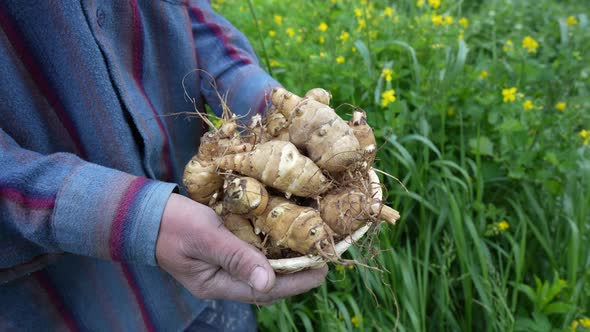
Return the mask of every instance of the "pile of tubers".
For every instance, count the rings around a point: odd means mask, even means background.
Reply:
[[[183,182],[191,199],[213,208],[222,219],[225,227],[238,237],[263,251],[268,258],[277,259],[309,255],[317,255],[334,262],[343,262],[334,249],[334,244],[368,223],[384,220],[392,225],[400,217],[398,212],[382,203],[381,197],[375,197],[369,175],[376,153],[376,144],[372,128],[368,125],[364,111],[354,111],[350,122],[345,122],[329,105],[331,94],[325,90],[318,88],[310,90],[303,98],[295,95],[282,88],[276,88],[269,94],[272,105],[264,118],[258,115],[253,117],[247,126],[241,126],[236,117],[226,112],[221,126],[217,128],[210,123],[211,130],[202,137],[198,153],[186,165]]]

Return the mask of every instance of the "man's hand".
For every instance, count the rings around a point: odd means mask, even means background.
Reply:
[[[265,256],[257,249],[236,237],[223,226],[219,217],[208,207],[177,194],[172,194],[165,208],[156,245],[156,257],[159,265],[181,283],[199,299],[226,299],[259,304],[269,304],[282,298],[305,292],[322,284],[328,271],[327,267],[286,275],[276,276]]]

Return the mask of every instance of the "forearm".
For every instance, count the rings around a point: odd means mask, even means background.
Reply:
[[[0,190],[0,240],[5,249],[0,252],[0,269],[18,271],[9,275],[19,275],[44,266],[35,262],[44,260],[43,256],[48,254],[71,253],[108,259],[131,261],[155,265],[155,243],[164,206],[175,185],[139,177],[84,161],[73,154],[65,153],[43,155],[22,148],[4,132],[0,131]]]

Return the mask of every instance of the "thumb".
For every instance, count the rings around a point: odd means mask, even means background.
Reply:
[[[223,227],[216,227],[217,233],[210,239],[218,243],[210,248],[213,248],[211,257],[214,263],[218,265],[232,277],[245,282],[258,291],[267,292],[275,285],[275,274],[266,257],[256,248],[240,239]]]

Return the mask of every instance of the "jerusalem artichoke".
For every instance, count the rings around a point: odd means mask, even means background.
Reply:
[[[217,163],[220,168],[227,170],[232,170],[251,177],[258,179],[267,185],[284,192],[287,196],[294,195],[305,197],[314,197],[326,191],[329,186],[329,181],[322,173],[320,169],[308,158],[301,154],[294,145],[289,142],[279,141],[270,141],[265,143],[259,144],[250,152],[227,155],[220,158]]]

